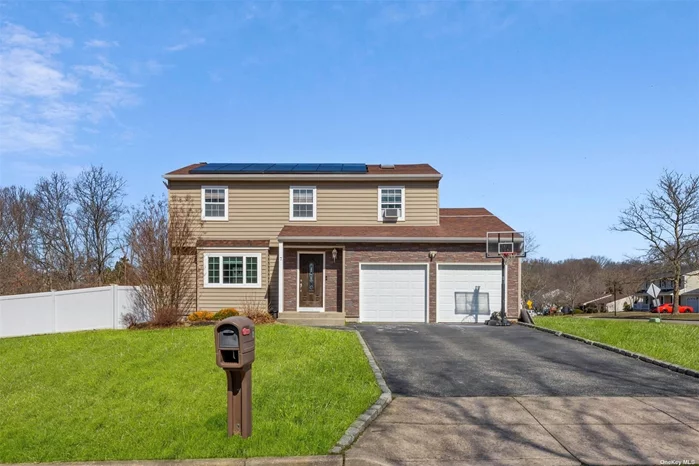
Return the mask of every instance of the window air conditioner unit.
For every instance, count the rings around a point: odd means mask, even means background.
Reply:
[[[384,216],[383,214],[384,219],[386,219],[397,220],[400,216],[400,209],[398,208],[386,208],[388,209],[384,209]]]

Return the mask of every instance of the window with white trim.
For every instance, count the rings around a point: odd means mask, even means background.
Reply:
[[[242,287],[257,288],[261,287],[261,254],[205,254],[205,272],[204,281],[205,287]]]
[[[290,187],[290,220],[295,220],[312,221],[316,220],[316,187]]]
[[[402,222],[405,218],[405,204],[404,187],[379,187],[379,199],[378,220],[383,222],[386,209],[399,209],[398,220]]]
[[[202,186],[202,220],[228,220],[228,188],[223,186]]]

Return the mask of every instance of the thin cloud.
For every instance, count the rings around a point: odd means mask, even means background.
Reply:
[[[117,67],[103,57],[98,57],[96,63],[71,66],[60,60],[61,53],[72,46],[72,41],[52,34],[38,34],[19,25],[6,24],[0,30],[0,81],[2,85],[0,96],[0,155],[39,152],[46,154],[61,154],[78,147],[75,141],[78,129],[86,124],[94,124],[106,118],[115,118],[117,109],[138,104],[139,100],[135,92],[137,86],[124,78]]]
[[[103,14],[98,12],[94,12],[91,16],[92,21],[96,24],[101,27],[105,27],[107,25]]]
[[[205,39],[201,37],[194,37],[189,39],[171,46],[165,48],[165,50],[171,52],[175,52],[182,51],[191,47],[201,45],[205,43]]]
[[[77,26],[81,25],[80,24],[80,16],[77,14],[73,12],[69,12],[64,15],[64,20]]]
[[[114,41],[108,41],[96,39],[92,39],[84,43],[84,48],[105,48],[118,47],[120,42]]]
[[[132,74],[136,75],[147,76],[156,76],[161,74],[165,68],[165,66],[156,60],[150,59],[143,62],[135,62],[132,64],[130,69]]]

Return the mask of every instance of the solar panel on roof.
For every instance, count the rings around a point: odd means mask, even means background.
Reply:
[[[367,166],[364,164],[317,164],[303,163],[299,164],[291,163],[282,163],[278,164],[266,163],[210,163],[200,167],[190,170],[190,174],[225,174],[248,173],[270,174],[332,173],[367,173]]]
[[[320,164],[317,170],[316,171],[320,173],[338,173],[342,172],[342,164]]]
[[[254,164],[249,164],[248,166],[241,170],[242,172],[251,173],[266,173],[264,172],[274,166],[274,164],[266,163],[252,163]]]
[[[343,164],[342,168],[342,172],[345,173],[363,173],[367,172],[367,168],[365,164]]]
[[[221,163],[210,163],[190,170],[190,173],[200,173],[198,174],[215,173],[219,169],[224,166],[229,164]]]
[[[273,164],[269,169],[265,170],[265,173],[291,173],[292,169],[298,164],[290,163],[282,163],[280,164]]]
[[[303,172],[306,173],[311,173],[315,172],[318,168],[320,164],[298,164],[293,168],[292,172],[299,173]]]

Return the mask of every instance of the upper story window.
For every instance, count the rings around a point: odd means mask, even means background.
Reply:
[[[219,220],[223,221],[228,220],[228,188],[224,186],[202,186],[202,220]]]
[[[316,187],[290,187],[290,220],[295,221],[316,221]]]
[[[257,288],[261,287],[261,254],[257,253],[253,254],[205,254],[204,287],[234,287]]]
[[[379,196],[378,205],[378,220],[382,221],[390,219],[394,220],[403,221],[405,220],[405,188],[393,186],[394,187],[379,187],[378,192]],[[393,216],[394,212],[398,216]]]

